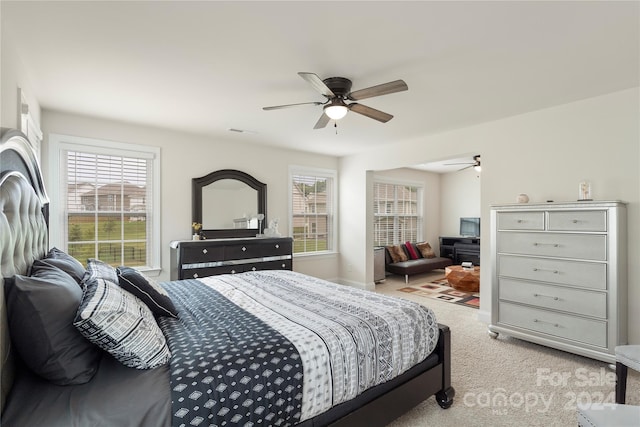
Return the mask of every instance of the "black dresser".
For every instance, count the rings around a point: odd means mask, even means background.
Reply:
[[[272,270],[277,269],[292,270],[292,238],[244,238],[214,239],[194,241],[172,241],[171,245],[170,280],[190,279],[222,274],[261,270]]]

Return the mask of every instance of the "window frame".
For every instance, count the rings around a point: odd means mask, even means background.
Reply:
[[[416,213],[417,222],[416,237],[418,241],[421,241],[423,235],[424,219],[424,183],[415,181],[405,180],[390,179],[378,176],[374,176],[373,181],[373,194],[372,201],[374,205],[372,208],[373,218],[373,239],[374,245],[379,246],[379,242],[376,242],[375,229],[376,217],[393,217],[394,221],[394,227],[393,229],[394,239],[397,239],[399,234],[396,228],[396,224],[400,215],[396,212],[389,212],[389,205],[385,204],[385,213],[376,213],[375,207],[376,199],[376,193],[375,188],[376,184],[383,184],[388,185],[413,187],[417,188]],[[405,243],[399,241],[385,244],[384,246]],[[397,195],[394,195],[393,207],[398,203]]]
[[[293,237],[294,218],[293,209],[293,179],[294,175],[321,178],[327,178],[332,180],[331,199],[331,212],[326,215],[330,217],[330,225],[327,230],[329,236],[327,240],[331,242],[331,247],[326,250],[305,252],[293,252],[294,258],[299,257],[318,256],[330,254],[336,254],[338,251],[337,214],[338,210],[338,174],[336,170],[330,169],[318,168],[299,166],[290,166],[288,177],[288,203],[289,235]]]
[[[63,172],[66,168],[61,164],[67,160],[63,154],[67,151],[74,151],[123,157],[143,158],[150,160],[152,165],[151,178],[153,205],[149,212],[152,217],[151,234],[147,239],[147,245],[151,240],[151,248],[147,249],[151,265],[143,266],[138,269],[147,273],[158,275],[161,271],[161,220],[160,215],[161,175],[160,170],[161,164],[160,147],[107,140],[56,134],[49,134],[49,155],[48,155],[50,196],[52,201],[50,205],[50,228],[49,232],[50,246],[55,246],[67,250],[67,239],[68,235],[65,223],[66,201],[62,199],[64,193],[62,189],[67,182]]]

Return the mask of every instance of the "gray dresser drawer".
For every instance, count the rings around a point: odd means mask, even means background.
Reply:
[[[502,276],[568,285],[601,290],[607,289],[607,273],[606,264],[597,262],[585,262],[509,255],[498,255],[498,275]]]
[[[572,313],[602,318],[606,320],[607,312],[607,301],[605,292],[584,291],[579,289],[550,285],[504,278],[500,278],[500,291],[499,295],[500,299],[515,302]]]
[[[607,229],[607,218],[606,211],[583,211],[578,210],[574,211],[552,211],[548,213],[548,231],[582,231],[605,232]]]
[[[565,314],[504,302],[500,302],[499,307],[499,322],[505,324],[538,332],[599,347],[607,347],[607,322]]]
[[[499,232],[497,238],[497,249],[499,253],[510,253],[527,255],[582,259],[588,260],[607,261],[607,244],[605,235],[585,234],[528,233],[522,232]]]
[[[544,230],[544,212],[501,212],[497,214],[497,226],[498,230]]]

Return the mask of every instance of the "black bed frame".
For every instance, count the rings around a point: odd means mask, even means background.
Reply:
[[[393,380],[369,389],[350,401],[339,405],[322,414],[301,423],[303,427],[330,425],[348,427],[361,426],[372,427],[385,425],[402,415],[434,394],[439,405],[446,409],[452,405],[455,392],[451,385],[451,334],[448,326],[439,324],[439,339],[435,350],[427,359]],[[33,151],[24,135],[14,130],[2,129],[0,139],[0,180],[6,174],[19,172],[27,178],[42,201],[42,212],[48,225],[48,199],[46,195],[39,166]],[[4,298],[0,294],[0,331],[2,336],[1,355],[2,398],[0,404],[1,410],[13,381],[14,367],[11,356],[4,302]],[[0,289],[3,283],[0,274]],[[44,252],[48,248],[39,248]]]

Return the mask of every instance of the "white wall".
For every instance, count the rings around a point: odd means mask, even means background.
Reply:
[[[0,47],[1,51],[0,58],[0,101],[0,126],[9,128],[20,129],[20,115],[18,93],[18,88],[22,89],[25,95],[33,119],[36,123],[40,123],[40,106],[32,88],[30,78],[18,54],[15,50],[9,36],[4,31],[1,35]]]
[[[208,137],[175,132],[161,129],[45,110],[42,114],[42,128],[45,134],[43,146],[43,157],[48,154],[47,145],[49,133],[77,136],[161,147],[161,222],[162,271],[159,280],[169,280],[169,244],[171,240],[191,239],[191,180],[219,169],[239,169],[267,184],[267,219],[279,218],[279,230],[284,235],[288,229],[288,170],[289,164],[338,170],[338,159],[334,157],[273,148],[235,141],[218,140]],[[326,279],[336,279],[338,275],[338,255],[294,257],[294,270]],[[48,171],[45,170],[45,185],[48,185]]]
[[[478,152],[482,154],[481,202],[482,236],[490,234],[488,217],[491,203],[513,203],[518,193],[527,193],[532,202],[551,200],[560,201],[576,200],[578,182],[586,178],[592,182],[592,197],[601,200],[622,200],[628,204],[629,326],[640,324],[640,271],[637,261],[640,257],[640,177],[638,163],[640,156],[639,142],[640,90],[635,88],[483,124],[393,145],[340,159],[341,195],[356,188],[371,188],[370,170],[390,169],[450,157],[463,152]],[[348,230],[348,239],[341,238],[341,274],[347,282],[371,286],[373,275],[373,252],[366,249],[372,247],[372,222],[367,220],[370,201],[360,197],[341,197],[340,214],[340,230]],[[481,318],[488,321],[491,306],[491,287],[484,285],[481,289]],[[482,239],[481,258],[489,259],[491,250],[488,239]],[[640,344],[640,328],[630,327],[630,342]],[[485,268],[481,273],[481,284],[491,284],[490,270]],[[348,265],[366,267],[346,269]]]
[[[441,174],[440,185],[441,189],[440,194],[440,234],[446,236],[459,236],[459,219],[462,217],[481,217],[481,173],[477,172],[471,167],[463,171]]]

